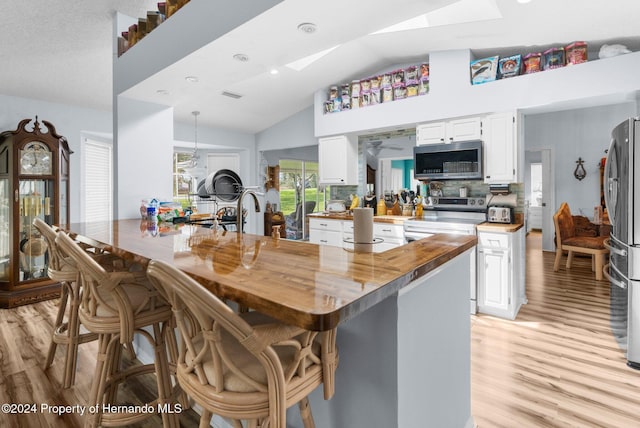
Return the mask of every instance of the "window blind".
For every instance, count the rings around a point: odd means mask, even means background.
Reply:
[[[108,221],[112,220],[113,214],[113,207],[112,144],[94,141],[87,139],[84,146],[84,181],[85,185],[84,196],[85,221]]]

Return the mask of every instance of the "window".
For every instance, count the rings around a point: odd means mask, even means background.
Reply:
[[[279,164],[280,168],[280,205],[278,210],[285,214],[287,239],[306,239],[308,235],[305,218],[309,213],[324,209],[325,205],[326,193],[329,187],[323,188],[318,187],[318,163],[295,160],[280,160]]]
[[[113,219],[113,151],[111,142],[102,142],[86,138],[85,137],[83,150],[84,156],[84,170],[83,174],[84,188],[84,217],[85,221],[109,221]]]
[[[173,201],[180,203],[185,207],[189,205],[189,194],[197,191],[196,187],[197,183],[195,183],[191,176],[187,174],[184,167],[182,166],[190,160],[193,154],[192,152],[174,152],[173,163]]]

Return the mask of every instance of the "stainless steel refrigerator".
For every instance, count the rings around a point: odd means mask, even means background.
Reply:
[[[636,369],[640,369],[640,159],[640,118],[630,118],[613,129],[611,142],[608,151],[605,166],[604,186],[605,202],[612,227],[611,237],[607,242],[610,252],[610,262],[605,268],[605,273],[611,284],[611,322],[614,333],[622,346],[627,352],[628,365]]]

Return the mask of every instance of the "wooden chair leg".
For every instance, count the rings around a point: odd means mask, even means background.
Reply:
[[[298,403],[300,411],[302,421],[303,421],[304,428],[315,428],[315,425],[311,411],[310,403],[307,396]]]
[[[69,296],[69,292],[67,284],[62,284],[61,289],[61,294],[60,298],[58,311],[54,325],[53,330],[52,337],[48,352],[47,358],[44,365],[44,371],[52,365],[55,355],[57,347],[57,343],[54,337],[58,328],[63,324],[64,317]]]
[[[210,428],[210,421],[212,416],[211,412],[203,408],[199,424],[199,428]]]
[[[107,371],[109,368],[108,360],[109,358],[108,351],[111,340],[111,335],[104,334],[99,336],[98,341],[98,351],[96,364],[93,381],[88,402],[88,405],[101,407],[102,397],[104,393]],[[94,428],[100,425],[101,412],[99,412],[86,414],[85,424],[85,428]]]
[[[172,388],[169,364],[167,356],[167,349],[165,345],[165,336],[159,323],[155,323],[153,327],[155,343],[155,357],[154,362],[157,382],[158,402],[159,406],[172,406]],[[169,412],[162,412],[161,416],[164,428],[180,428],[178,414]]]
[[[573,255],[573,251],[569,250],[568,253],[566,265],[566,268],[569,269],[571,268],[574,254]]]
[[[77,364],[78,349],[80,338],[80,323],[78,315],[79,302],[78,289],[72,287],[69,294],[70,306],[68,320],[68,332],[69,340],[67,345],[65,367],[65,371],[63,381],[63,388],[70,388],[74,383]]]
[[[559,247],[556,251],[556,253],[554,265],[554,271],[558,272],[563,252]]]
[[[594,259],[596,279],[598,281],[602,281],[603,279],[604,254],[600,253],[598,253],[594,255]]]

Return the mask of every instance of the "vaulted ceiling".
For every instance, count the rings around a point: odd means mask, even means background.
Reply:
[[[603,43],[621,43],[633,50],[640,50],[640,1],[626,0],[604,3],[594,0],[532,0],[524,5],[516,0],[368,0],[338,1],[284,0],[273,8],[222,37],[200,57],[197,53],[175,69],[138,86],[131,93],[135,98],[174,106],[176,120],[191,123],[193,110],[201,111],[199,123],[251,133],[259,132],[311,105],[315,91],[387,69],[395,65],[427,60],[430,51],[470,48],[476,57],[498,54],[511,55],[582,40],[589,43],[590,58],[597,58],[598,50]],[[0,49],[0,93],[110,111],[112,103],[113,16],[116,11],[135,17],[146,16],[146,11],[157,9],[156,2],[147,0],[68,0],[56,3],[44,0],[1,1],[3,12],[0,17],[3,39]],[[382,29],[425,14],[430,26],[400,31],[375,33]],[[299,72],[289,67],[292,62],[334,47],[331,51]],[[185,75],[199,76],[197,89],[184,89]],[[297,30],[300,23],[315,23],[317,30],[311,34]],[[240,94],[242,98],[234,99],[220,95],[224,91]],[[248,61],[234,61],[234,54],[247,55]],[[214,70],[216,81],[207,81],[208,70]]]

